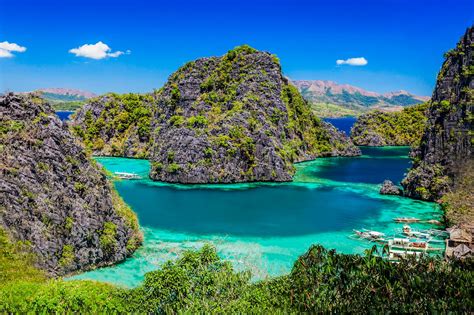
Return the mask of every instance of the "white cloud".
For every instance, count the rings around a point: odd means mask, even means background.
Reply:
[[[20,46],[18,44],[14,43],[10,43],[7,41],[3,41],[5,42],[0,42],[0,58],[9,58],[14,56],[15,55],[11,53],[13,52],[24,52],[26,51],[26,47]]]
[[[343,65],[360,66],[364,66],[368,64],[368,61],[363,57],[359,57],[355,58],[351,58],[344,60],[341,59],[337,60],[336,59],[336,64],[339,65]]]
[[[130,54],[129,49],[125,54],[123,51],[119,51],[111,52],[111,48],[106,44],[100,41],[95,44],[86,44],[81,46],[77,48],[70,49],[69,52],[74,54],[78,57],[82,57],[94,59],[98,60],[103,59],[107,57],[115,58],[121,55],[126,54]]]

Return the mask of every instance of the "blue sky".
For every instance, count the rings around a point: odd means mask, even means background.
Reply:
[[[418,0],[328,1],[279,1],[246,0],[234,1],[122,1],[82,1],[0,0],[0,52],[14,57],[0,58],[0,90],[26,91],[44,87],[64,87],[84,89],[98,93],[109,92],[145,92],[161,87],[171,73],[188,61],[205,56],[221,55],[237,45],[245,44],[277,54],[281,61],[284,73],[292,79],[320,79],[352,84],[372,91],[381,92],[404,89],[417,94],[430,95],[445,52],[454,46],[467,27],[474,23],[474,0],[430,1]],[[80,56],[83,50],[69,51],[82,46],[100,42],[106,44],[111,50],[95,52],[95,57],[105,57],[99,60]],[[337,65],[335,60],[362,57],[369,62],[364,66]],[[22,52],[5,44],[14,43],[27,49]]]

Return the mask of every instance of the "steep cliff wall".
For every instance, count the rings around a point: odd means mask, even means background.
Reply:
[[[309,106],[301,96],[296,88],[283,77],[278,59],[269,53],[261,52],[247,46],[240,46],[221,57],[203,58],[187,64],[171,75],[167,83],[156,95],[156,111],[152,122],[154,133],[154,146],[151,153],[152,170],[150,175],[152,179],[170,182],[191,183],[220,183],[255,181],[290,181],[294,172],[293,162],[302,161],[322,156],[356,155],[361,153],[347,137],[340,134],[312,114]]]
[[[11,239],[24,242],[36,254],[40,267],[55,275],[113,263],[124,259],[134,251],[141,242],[141,237],[135,215],[112,188],[98,165],[90,159],[63,123],[56,116],[49,105],[36,95],[19,95],[9,94],[0,98],[0,229],[4,229]]]
[[[446,59],[439,73],[428,112],[428,122],[422,138],[420,146],[413,151],[413,167],[401,184],[405,187],[405,194],[410,197],[428,200],[436,200],[451,190],[455,183],[463,175],[460,170],[473,163],[474,109],[474,28],[470,27],[462,37],[455,48],[446,54]]]

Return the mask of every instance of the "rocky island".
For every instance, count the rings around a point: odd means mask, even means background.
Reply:
[[[350,140],[329,124],[323,122],[312,113],[308,104],[293,85],[282,75],[279,60],[269,53],[258,51],[248,46],[240,46],[221,57],[204,58],[190,62],[171,75],[165,86],[156,93],[156,108],[152,125],[154,141],[150,157],[152,163],[151,178],[160,181],[186,183],[224,183],[258,181],[291,181],[294,170],[292,163],[327,156],[352,156],[361,154]]]
[[[398,112],[385,112],[378,110],[374,110],[360,116],[354,125],[351,130],[351,138],[356,145],[367,146],[405,146],[416,145],[420,140],[426,125],[427,118],[425,113],[427,109],[428,105],[425,103],[407,107]]]
[[[19,95],[9,94],[0,98],[0,163],[1,167],[0,194],[0,232],[6,233],[12,241],[21,241],[37,258],[37,265],[52,275],[60,275],[78,270],[83,270],[118,262],[130,255],[142,243],[136,216],[107,181],[106,177],[100,166],[90,159],[82,147],[54,113],[51,107],[35,94]]]

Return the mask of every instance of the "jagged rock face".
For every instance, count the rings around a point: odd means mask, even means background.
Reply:
[[[392,195],[400,195],[402,194],[402,190],[391,181],[389,180],[385,180],[383,183],[381,188],[379,192],[381,193],[379,194]]]
[[[153,122],[154,144],[151,155],[152,167],[150,177],[155,180],[185,183],[222,183],[256,181],[290,181],[294,172],[293,162],[313,159],[320,156],[357,155],[361,153],[346,137],[329,127],[311,113],[309,106],[294,87],[282,75],[278,60],[269,53],[259,52],[247,46],[241,46],[221,57],[205,58],[189,63],[170,76],[169,80],[156,95],[157,105]]]
[[[83,149],[46,103],[36,95],[18,95],[11,94],[0,97],[0,163],[1,167],[0,186],[0,228],[6,230],[14,240],[23,241],[31,246],[32,251],[37,255],[39,266],[56,275],[113,263],[124,259],[133,252],[140,242],[137,220],[120,198],[111,188],[99,166],[88,158]]]
[[[82,139],[88,149],[90,149],[95,156],[111,156],[141,158],[147,158],[149,154],[150,140],[150,127],[153,98],[151,95],[137,94],[132,93],[120,95],[111,93],[90,100],[73,116],[70,123],[73,133]]]
[[[428,200],[436,200],[450,190],[457,177],[462,176],[458,171],[465,163],[473,163],[474,101],[474,55],[473,51],[474,45],[474,28],[470,27],[457,45],[457,47],[446,54],[446,59],[439,73],[428,114],[428,123],[421,141],[421,145],[412,152],[414,159],[414,165],[402,183],[408,196]]]

